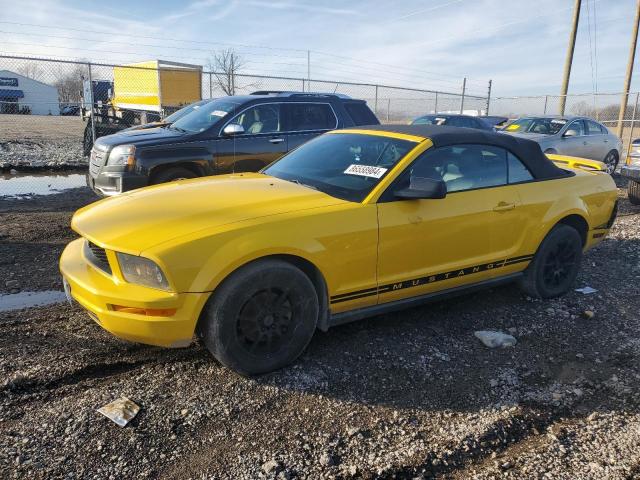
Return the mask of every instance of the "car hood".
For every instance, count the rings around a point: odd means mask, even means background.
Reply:
[[[503,131],[500,133],[502,133],[538,142],[540,142],[553,139],[554,137],[553,135],[549,135],[532,133],[522,133]]]
[[[105,151],[119,145],[132,144],[137,146],[141,146],[147,144],[160,145],[164,143],[173,143],[177,141],[181,141],[192,135],[180,131],[168,128],[155,127],[147,128],[143,126],[133,129],[128,129],[120,131],[114,134],[101,137],[96,140],[95,144],[97,149]]]
[[[156,245],[197,231],[248,220],[302,210],[323,207],[347,202],[307,187],[258,173],[244,173],[172,182],[134,191],[115,197],[104,199],[79,210],[72,219],[72,229],[101,247],[132,254],[138,254]]]

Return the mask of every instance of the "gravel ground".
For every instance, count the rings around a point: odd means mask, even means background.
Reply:
[[[85,124],[79,117],[63,116],[13,115],[0,115],[0,170],[7,170],[14,169],[21,170],[47,168],[63,168],[83,166],[87,166],[87,158],[82,155],[82,141]]]
[[[599,291],[589,296],[574,292],[554,301],[532,301],[510,286],[379,317],[317,333],[305,355],[293,366],[255,379],[244,379],[219,366],[200,344],[177,351],[121,342],[104,332],[79,309],[61,304],[0,314],[0,432],[0,478],[310,478],[455,478],[640,479],[640,292],[640,208],[630,206],[621,189],[621,214],[609,238],[586,256],[576,287],[588,285]],[[61,288],[55,262],[63,245],[75,236],[67,227],[73,210],[95,198],[81,189],[69,193],[26,200],[0,200],[0,277],[16,279],[25,291]],[[123,395],[140,405],[142,410],[126,428],[120,428],[96,412],[97,408]],[[476,329],[508,331],[519,340],[516,346],[504,349],[487,349],[472,335]]]

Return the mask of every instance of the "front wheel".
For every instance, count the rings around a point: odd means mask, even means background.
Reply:
[[[618,154],[614,149],[606,155],[603,161],[605,165],[605,169],[608,174],[612,175],[615,171],[617,167],[619,160]]]
[[[319,310],[318,296],[312,283],[304,273],[294,266],[281,260],[261,260],[248,265],[231,274],[215,292],[208,302],[198,324],[197,333],[211,353],[224,365],[242,375],[248,376],[269,372],[283,367],[294,361],[304,350],[313,336],[317,322]]]
[[[190,170],[186,168],[180,167],[172,167],[161,171],[157,174],[152,176],[151,184],[158,184],[170,182],[179,180],[196,178],[196,174]]]
[[[565,294],[573,285],[579,269],[582,256],[582,239],[577,230],[567,225],[559,224],[552,229],[543,241],[519,283],[523,291],[531,297],[544,298],[553,298]]]

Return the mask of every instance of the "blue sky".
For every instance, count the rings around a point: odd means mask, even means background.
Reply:
[[[307,71],[307,50],[311,50],[311,78],[356,81],[459,91],[463,76],[468,77],[471,93],[485,93],[487,79],[493,79],[494,95],[524,95],[555,94],[559,92],[574,0],[441,0],[390,2],[386,0],[359,1],[263,0],[122,1],[94,2],[87,0],[0,0],[0,52],[70,58],[80,58],[117,63],[157,58],[203,64],[213,51],[232,46],[245,61],[244,72],[304,77]],[[601,92],[621,91],[625,72],[635,0],[583,0],[583,5],[569,93],[587,93],[596,88]],[[632,89],[640,89],[640,79],[636,77]]]

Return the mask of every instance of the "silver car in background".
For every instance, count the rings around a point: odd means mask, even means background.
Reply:
[[[517,119],[507,126],[500,132],[533,140],[539,143],[543,152],[585,158],[604,162],[608,173],[613,173],[618,165],[623,147],[621,139],[610,133],[605,126],[588,117],[569,116],[565,117],[525,117]]]

